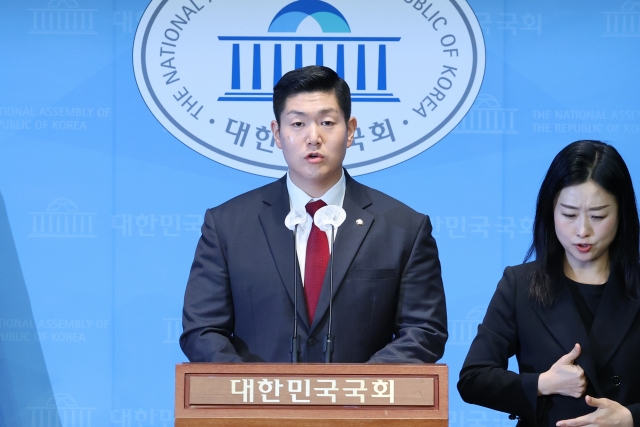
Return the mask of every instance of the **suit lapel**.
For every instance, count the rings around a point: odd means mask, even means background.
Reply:
[[[559,343],[565,354],[570,352],[576,343],[579,343],[581,347],[581,353],[576,362],[582,368],[598,395],[603,395],[597,380],[597,374],[593,355],[593,351],[583,323],[577,310],[570,291],[566,285],[562,284],[556,301],[551,308],[544,308],[536,303],[531,303],[534,310],[543,322],[549,333]]]
[[[612,356],[626,335],[640,308],[640,301],[636,299],[625,299],[620,288],[620,282],[615,273],[611,273],[609,282],[605,288],[595,316],[590,337],[593,343],[599,347],[597,350],[601,356],[600,362],[602,363],[601,368],[605,366]]]
[[[288,193],[286,187],[286,176],[270,186],[265,188],[263,195],[263,201],[267,206],[259,215],[260,222],[282,282],[293,304],[294,298],[294,233],[285,227],[284,220],[290,209]],[[308,330],[309,323],[299,269],[296,268],[298,292],[297,304],[299,320],[303,322]]]
[[[345,172],[346,178],[346,189],[343,207],[347,214],[344,223],[339,227],[334,244],[333,269],[333,296],[335,296],[344,280],[350,266],[374,221],[374,216],[364,210],[371,202],[363,186],[355,181]],[[329,265],[323,284],[310,332],[313,331],[328,310],[330,298],[330,277],[331,269]],[[356,220],[362,220],[363,225],[357,225]]]

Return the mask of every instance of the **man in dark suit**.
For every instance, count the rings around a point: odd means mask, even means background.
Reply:
[[[351,114],[350,92],[347,83],[327,67],[309,66],[286,73],[274,89],[274,111],[276,118],[272,123],[272,131],[289,167],[287,175],[273,183],[241,195],[207,212],[185,294],[181,346],[190,361],[227,362],[287,362],[291,360],[291,341],[295,315],[299,323],[300,362],[321,362],[325,356],[324,345],[329,323],[328,308],[332,297],[333,362],[346,363],[392,363],[435,362],[442,356],[447,337],[446,310],[439,259],[429,218],[386,195],[356,182],[343,169],[342,164],[348,147],[352,144],[358,122]],[[329,291],[330,270],[328,264],[331,235],[311,226],[314,209],[325,204],[341,206],[346,212],[346,219],[335,231],[333,278],[333,296]],[[295,235],[284,224],[286,215],[297,206],[306,206],[309,226],[299,228]],[[297,283],[298,312],[294,313],[294,283]]]

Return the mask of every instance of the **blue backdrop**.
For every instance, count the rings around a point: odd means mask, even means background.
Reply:
[[[131,58],[134,33],[147,3],[141,0],[24,0],[0,2],[2,53],[0,119],[0,426],[170,426],[173,421],[174,364],[186,361],[178,346],[183,292],[205,209],[272,180],[219,165],[186,147],[161,126],[143,102],[135,82]],[[472,109],[456,129],[427,151],[397,166],[360,177],[361,182],[387,193],[431,216],[439,249],[448,304],[450,338],[442,361],[450,366],[450,426],[513,426],[507,415],[462,403],[455,388],[459,369],[504,267],[520,263],[530,242],[535,199],[541,180],[554,155],[569,142],[580,139],[600,139],[612,143],[625,158],[635,182],[640,182],[640,79],[640,2],[619,0],[520,0],[468,0],[482,26],[486,47],[486,69],[481,91]],[[493,113],[508,120],[479,123]],[[51,18],[53,12],[72,17],[61,23]]]

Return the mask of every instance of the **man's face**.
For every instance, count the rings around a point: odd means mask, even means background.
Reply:
[[[356,119],[352,117],[346,122],[334,93],[311,92],[298,94],[288,98],[280,117],[280,125],[274,120],[271,124],[277,147],[282,150],[289,169],[289,175],[293,183],[313,197],[319,197],[336,183],[341,177],[342,165],[347,148],[351,146],[357,125]]]

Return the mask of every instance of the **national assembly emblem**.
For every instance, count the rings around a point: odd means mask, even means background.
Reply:
[[[283,74],[293,69],[315,64],[330,67],[346,80],[352,91],[352,114],[359,120],[354,142],[347,152],[344,164],[352,175],[369,173],[398,164],[424,151],[442,139],[465,117],[479,92],[485,69],[485,48],[479,24],[470,6],[463,0],[372,0],[365,2],[338,0],[257,1],[253,0],[152,0],[143,15],[135,36],[133,58],[136,81],[147,106],[162,125],[180,141],[199,153],[227,166],[259,175],[281,177],[288,168],[271,134],[273,87]]]

